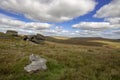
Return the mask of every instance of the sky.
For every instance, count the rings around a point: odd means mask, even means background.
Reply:
[[[15,30],[19,32],[19,34],[27,34],[32,35],[30,34],[35,34],[39,33],[48,36],[57,36],[76,37],[99,37],[115,39],[120,39],[120,0],[0,0],[0,32],[4,32],[7,30]]]

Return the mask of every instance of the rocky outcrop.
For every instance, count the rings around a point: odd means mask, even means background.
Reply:
[[[31,63],[25,67],[24,66],[24,70],[30,73],[37,72],[35,71],[47,70],[47,68],[46,64],[47,60],[38,56],[38,55],[33,54],[29,56],[29,61],[30,59]]]
[[[43,40],[45,40],[45,36],[41,35],[42,34],[37,34],[36,37],[36,39]]]
[[[31,41],[35,43],[39,43],[38,44],[43,42],[44,40],[45,42],[45,36],[41,35],[42,34],[39,34],[35,35],[28,35],[24,36],[24,39],[22,40],[26,40]]]
[[[18,32],[13,30],[7,30],[6,33],[7,35],[18,36]]]

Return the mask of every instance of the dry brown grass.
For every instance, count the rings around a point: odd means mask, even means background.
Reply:
[[[19,38],[14,38],[10,37],[9,39],[4,38],[0,38],[0,80],[119,80],[120,78],[120,48],[119,48],[116,46],[120,46],[119,42],[113,42],[108,40],[107,42],[105,39],[105,43],[103,42],[99,42],[102,41],[96,42],[102,44],[102,46],[100,46],[90,45],[91,43],[88,44],[89,46],[88,47],[86,42],[85,45],[79,43],[79,45],[73,44],[69,44],[59,43],[47,41],[43,44],[36,44],[26,41],[24,41],[18,37]],[[38,73],[30,74],[26,73],[23,68],[26,65],[29,63],[28,58],[29,55],[32,54],[32,53],[40,55],[40,56],[45,58],[49,61],[47,62],[48,70],[44,71],[39,71]],[[74,41],[77,43],[78,39],[77,40],[75,39]],[[107,46],[112,46],[110,47],[105,47]],[[72,38],[71,43],[73,40],[73,39]]]

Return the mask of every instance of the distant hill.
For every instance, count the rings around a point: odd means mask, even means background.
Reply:
[[[98,42],[94,42],[97,40],[104,41],[109,41],[114,42],[115,40],[115,42],[119,40],[112,39],[108,39],[97,37],[80,37],[72,38],[58,37],[54,37],[46,36],[46,40],[49,41],[59,43],[67,44],[80,45],[93,46],[100,46],[105,45]]]

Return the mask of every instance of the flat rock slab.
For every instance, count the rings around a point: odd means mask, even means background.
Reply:
[[[29,60],[32,62],[30,64],[24,67],[24,70],[30,73],[31,73],[42,70],[46,70],[47,68],[46,64],[47,60],[43,58],[42,58],[37,55],[32,54],[32,55],[29,56]]]

